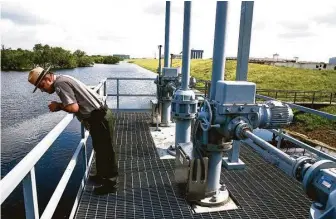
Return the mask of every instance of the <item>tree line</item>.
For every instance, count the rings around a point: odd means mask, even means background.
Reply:
[[[6,48],[2,44],[1,53],[1,70],[28,70],[37,66],[40,66],[44,68],[51,65],[52,69],[60,69],[82,67],[86,67],[93,66],[94,63],[115,64],[122,60],[121,58],[114,56],[107,56],[95,55],[91,56],[87,55],[84,51],[78,50],[74,51],[73,53],[60,47],[52,47],[48,45],[35,44],[32,50],[24,50],[20,48],[16,49]]]

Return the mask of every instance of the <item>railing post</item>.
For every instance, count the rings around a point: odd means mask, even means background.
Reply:
[[[330,98],[330,104],[331,106],[333,95],[333,93],[331,91]]]
[[[312,100],[312,108],[315,100],[315,96],[316,92],[314,90]]]
[[[117,79],[117,110],[119,110],[119,79]]]
[[[84,173],[86,172],[87,166],[87,153],[86,142],[84,142],[83,147],[83,165]],[[81,138],[84,139],[85,137],[85,128],[83,124],[81,126]]]
[[[278,93],[278,91],[276,91],[275,99],[277,99]]]
[[[106,97],[107,92],[106,88],[107,90],[107,86],[106,83],[107,85],[107,80],[105,80],[104,83],[104,97]]]
[[[39,217],[38,203],[36,185],[35,171],[33,167],[23,180],[23,190],[25,207],[26,217],[28,219],[38,219]]]
[[[280,149],[282,141],[282,136],[280,135],[278,135],[278,139],[279,137],[277,144],[277,148],[279,148]],[[283,131],[282,128],[281,130],[280,128],[279,131],[282,135]]]
[[[296,102],[297,92],[295,90],[294,97],[294,104]]]

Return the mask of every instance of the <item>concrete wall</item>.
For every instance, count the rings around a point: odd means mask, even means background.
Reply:
[[[286,63],[280,62],[276,62],[272,65],[279,66],[289,67],[298,68],[307,69],[324,70],[336,70],[336,65],[333,65],[321,63],[298,63],[284,62]]]

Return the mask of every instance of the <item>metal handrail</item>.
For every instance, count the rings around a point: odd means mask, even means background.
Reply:
[[[116,77],[108,77],[110,78],[106,78],[105,83],[105,88],[106,86],[106,81],[109,80],[116,80],[117,84],[117,92],[118,93],[114,94],[105,93],[106,97],[108,96],[117,97],[117,110],[120,110],[119,104],[120,102],[120,98],[118,97],[131,97],[129,96],[136,97],[155,97],[158,95],[154,94],[120,94],[119,89],[120,84],[120,80],[131,80],[148,81],[153,81],[156,79],[154,78],[130,78],[124,77],[120,78]]]
[[[309,145],[296,139],[295,138],[285,134],[280,131],[273,129],[272,129],[268,131],[270,131],[275,134],[282,138],[287,140],[297,145],[302,148],[307,150],[313,153],[322,158],[323,158],[336,162],[336,158],[325,153],[316,149]]]
[[[287,104],[292,108],[297,109],[301,111],[317,115],[325,118],[329,120],[336,120],[336,115],[320,111],[305,107],[295,104],[282,101],[282,102]],[[256,97],[259,98],[266,100],[276,100],[275,98],[267,97],[269,96],[259,95],[257,93]]]
[[[57,138],[64,130],[74,118],[74,114],[68,114],[19,162],[0,182],[0,204],[2,204],[20,183],[23,182],[23,189],[25,205],[26,218],[39,218],[35,172],[35,165],[50,147]],[[80,188],[82,189],[88,175],[88,168],[91,164],[94,152],[91,153],[89,161],[87,163],[86,146],[86,142],[90,133],[85,130],[83,125],[81,125],[82,137],[69,163],[43,213],[41,218],[51,218],[59,202],[68,182],[77,163],[78,157],[82,150],[84,173]],[[104,94],[103,97],[106,101],[106,80],[103,80],[93,89],[95,92],[102,93],[102,86]],[[76,202],[79,197],[77,193]]]
[[[58,123],[55,128],[54,128],[26,155],[0,182],[0,188],[1,192],[0,203],[2,204],[4,200],[8,197],[17,186],[32,169],[33,169],[35,165],[50,147],[56,139],[63,131],[72,120],[74,117],[74,115],[69,114]]]

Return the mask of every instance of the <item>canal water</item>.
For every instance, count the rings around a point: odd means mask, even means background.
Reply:
[[[50,131],[63,119],[66,114],[65,112],[60,112],[50,113],[48,107],[48,103],[53,100],[60,101],[56,94],[51,95],[38,91],[32,93],[34,87],[28,82],[28,72],[21,72],[11,71],[9,72],[1,72],[1,179],[32,150],[43,138]],[[40,216],[58,183],[80,140],[80,124],[75,118],[41,159],[35,167],[39,209]],[[112,65],[96,64],[92,67],[79,68],[68,70],[59,70],[54,73],[59,74],[64,74],[73,76],[88,85],[96,85],[102,80],[109,77],[137,77],[141,78],[146,77],[155,78],[157,75],[136,65],[128,63],[121,63],[116,65]],[[80,160],[75,169],[68,185],[58,206],[53,218],[67,218],[71,210],[78,188],[82,173],[82,161]],[[22,183],[15,190],[1,206],[1,219],[25,218],[22,189]],[[156,87],[153,81],[149,82],[129,81],[120,81],[120,94],[155,94]],[[149,101],[152,97],[124,97],[120,99],[120,108],[149,108]],[[112,94],[116,94],[116,81],[108,81],[108,93]],[[116,97],[111,97],[107,100],[109,107],[116,108]],[[90,149],[91,147],[91,139],[89,138],[88,143]]]

